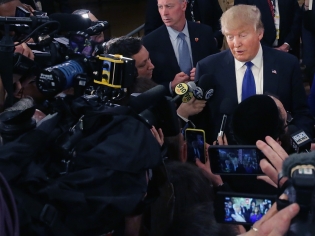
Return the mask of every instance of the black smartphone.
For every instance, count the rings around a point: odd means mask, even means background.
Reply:
[[[251,225],[262,218],[270,209],[272,205],[276,200],[276,196],[270,195],[244,194],[242,193],[224,192],[217,192],[214,203],[214,213],[217,223],[239,224],[246,225]]]
[[[15,17],[30,17],[30,12],[26,10],[22,7],[21,6],[17,6],[16,9],[15,13]]]
[[[185,137],[187,148],[187,161],[190,162],[195,163],[196,158],[198,158],[201,162],[205,163],[206,159],[205,146],[205,134],[204,130],[199,129],[187,128],[185,131]]]
[[[262,175],[264,174],[261,169],[259,165],[260,161],[264,157],[261,151],[254,145],[242,146],[244,145],[213,145],[208,147],[208,152],[210,160],[211,169],[214,174],[227,175]]]

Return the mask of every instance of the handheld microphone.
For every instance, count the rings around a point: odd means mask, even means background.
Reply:
[[[175,88],[175,92],[177,95],[171,100],[176,103],[177,103],[181,100],[183,103],[187,103],[188,102],[192,99],[193,95],[193,90],[194,90],[196,86],[194,82],[190,81],[187,83],[181,83],[177,84]]]
[[[290,141],[291,145],[295,151],[296,153],[305,152],[309,152],[311,145],[312,141],[308,136],[303,130],[300,130],[296,132],[291,134],[291,139]]]
[[[220,109],[220,113],[223,114],[223,115],[220,128],[218,135],[223,137],[226,124],[227,119],[229,115],[231,115],[233,108],[232,103],[230,98],[226,98],[221,102]]]
[[[91,26],[85,30],[83,31],[90,36],[95,35],[96,35],[102,32],[106,29],[109,28],[109,23],[106,21],[100,21],[96,22],[92,22],[92,26]]]
[[[217,83],[213,76],[209,74],[203,74],[198,81],[197,85],[193,92],[195,98],[200,100],[204,100],[208,101],[214,94],[215,87]]]

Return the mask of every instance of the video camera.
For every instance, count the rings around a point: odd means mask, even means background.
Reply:
[[[288,236],[303,235],[315,235],[315,230],[314,223],[315,203],[314,199],[315,189],[315,157],[314,152],[308,153],[293,154],[283,161],[282,176],[287,177],[288,179],[283,185],[279,191],[280,196],[283,192],[288,196],[288,200],[277,199],[277,206],[278,210],[280,210],[292,203],[296,203],[300,205],[300,210],[297,216],[291,221],[291,225],[286,235]]]

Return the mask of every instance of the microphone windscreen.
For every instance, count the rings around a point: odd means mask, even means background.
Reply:
[[[203,91],[207,90],[211,88],[214,89],[216,84],[217,84],[216,80],[212,75],[208,74],[203,74],[205,75],[202,75],[198,81],[197,86],[201,88]]]
[[[287,158],[284,160],[282,170],[283,175],[287,177],[291,177],[291,171],[295,166],[302,165],[311,165],[315,167],[315,151],[308,153],[301,153],[297,154],[297,153],[291,155]]]
[[[223,114],[227,115],[231,115],[234,109],[234,107],[232,103],[232,100],[231,99],[227,97],[228,98],[226,98],[221,102],[220,107],[220,113]]]
[[[162,85],[158,85],[146,91],[135,97],[131,97],[129,103],[129,105],[135,112],[140,113],[145,110],[157,104],[163,99],[164,99],[167,94],[167,92],[166,88]]]
[[[197,86],[196,85],[193,81],[189,81],[187,84],[189,88],[190,93],[191,92],[195,90]]]
[[[80,15],[64,13],[54,13],[50,15],[49,14],[49,18],[56,21],[60,23],[60,30],[63,31],[82,31],[86,29],[91,26],[91,20],[86,18],[84,18]]]

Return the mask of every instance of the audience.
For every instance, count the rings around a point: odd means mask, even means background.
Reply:
[[[300,53],[300,42],[301,20],[301,13],[299,5],[297,0],[263,0],[265,1],[257,0],[235,0],[234,3],[235,5],[239,4],[243,4],[254,5],[260,10],[262,17],[261,17],[264,28],[265,29],[262,40],[262,44],[269,46],[281,51],[285,52],[289,52],[294,55],[300,58],[299,51]]]

